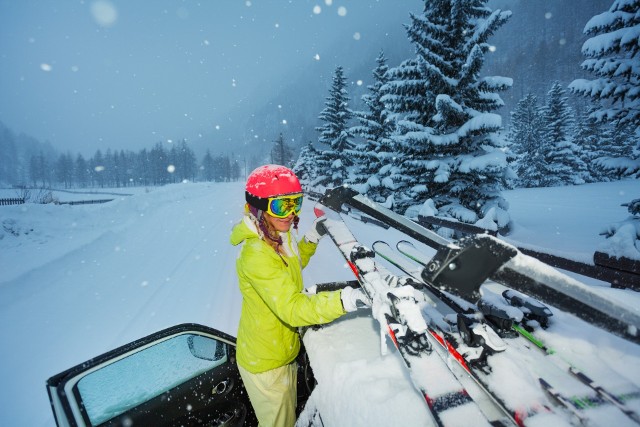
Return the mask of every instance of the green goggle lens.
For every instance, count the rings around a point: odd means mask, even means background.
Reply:
[[[269,198],[268,213],[276,217],[283,218],[288,216],[293,212],[296,216],[300,213],[302,205],[303,200],[303,196],[300,195],[296,196],[285,196],[273,198]]]

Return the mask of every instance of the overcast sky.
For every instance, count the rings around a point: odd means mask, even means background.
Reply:
[[[409,11],[419,12],[423,6],[420,0],[291,0],[212,0],[190,1],[164,0],[137,1],[123,0],[0,0],[0,120],[17,134],[22,132],[51,143],[60,150],[92,156],[98,148],[133,149],[150,148],[155,142],[212,132],[228,124],[228,112],[239,105],[251,106],[296,73],[308,73],[308,79],[319,79],[319,74],[313,72],[313,64],[331,62],[331,68],[355,58],[343,58],[336,42],[347,44],[370,43],[390,28],[404,36],[403,24],[409,23]],[[365,57],[360,60],[374,65],[374,58]],[[353,49],[345,49],[345,54],[353,55]]]

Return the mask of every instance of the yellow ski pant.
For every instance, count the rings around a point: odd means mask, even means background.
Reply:
[[[287,365],[264,372],[255,374],[247,371],[238,365],[239,371],[250,400],[259,422],[259,427],[293,427],[296,421],[297,381],[297,363],[293,362]]]

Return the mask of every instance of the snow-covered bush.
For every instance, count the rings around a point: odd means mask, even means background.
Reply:
[[[640,261],[640,199],[635,199],[622,206],[627,206],[631,216],[624,220],[610,225],[599,234],[606,236],[606,241],[599,246],[599,251],[604,253],[614,258],[625,258]]]

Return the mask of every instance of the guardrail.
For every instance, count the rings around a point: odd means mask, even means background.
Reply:
[[[24,198],[3,198],[1,199],[0,200],[0,206],[13,205],[22,204],[26,203]]]
[[[609,283],[612,288],[628,288],[640,292],[640,262],[622,258],[614,258],[600,252],[594,252],[594,264],[588,264],[547,253],[520,247],[517,247],[521,252],[538,259],[548,265]],[[417,222],[423,226],[438,225],[468,234],[476,234],[489,233],[495,236],[496,232],[469,224],[465,224],[440,218],[419,215]]]

